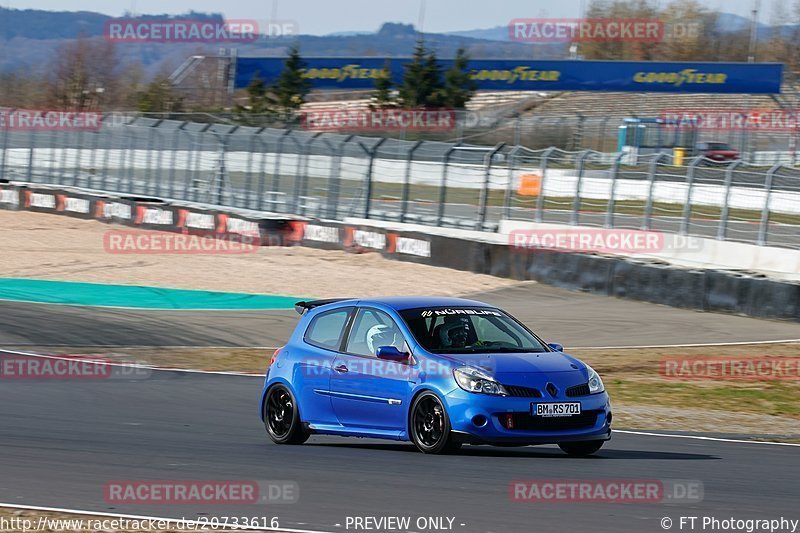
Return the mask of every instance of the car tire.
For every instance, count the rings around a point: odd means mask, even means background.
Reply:
[[[427,454],[445,454],[454,452],[461,448],[461,443],[455,440],[451,430],[451,425],[445,408],[438,396],[430,392],[424,392],[415,398],[410,411],[409,426],[411,440],[420,451]]]
[[[601,440],[591,441],[574,442],[560,443],[558,446],[567,454],[574,457],[583,457],[591,455],[601,449],[605,442]]]
[[[302,444],[309,438],[310,434],[304,427],[300,419],[298,406],[295,397],[288,388],[282,385],[274,385],[267,392],[264,403],[263,412],[264,425],[271,440],[277,444]]]

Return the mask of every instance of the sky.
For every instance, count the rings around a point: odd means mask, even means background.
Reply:
[[[277,9],[277,19],[294,21],[302,34],[321,35],[338,32],[361,31],[376,31],[383,22],[404,22],[419,26],[420,14],[424,10],[423,30],[427,32],[442,32],[489,28],[508,24],[513,18],[566,17],[579,17],[587,0],[315,0],[54,0],[0,0],[0,7],[20,9],[41,9],[59,11],[93,11],[115,16],[122,16],[126,11],[149,14],[182,14],[190,11],[223,13],[227,19],[243,19],[266,20],[272,18],[273,10]],[[704,0],[703,4],[712,9],[749,17],[755,2],[760,1],[762,10],[758,20],[769,23],[769,10],[774,0]],[[777,0],[791,6],[792,0]],[[669,0],[655,0],[665,6]],[[425,9],[421,10],[421,3],[425,3]]]

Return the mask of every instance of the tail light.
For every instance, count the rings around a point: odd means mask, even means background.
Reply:
[[[283,347],[276,349],[272,355],[269,363],[269,367],[271,367],[276,360],[283,348]]]

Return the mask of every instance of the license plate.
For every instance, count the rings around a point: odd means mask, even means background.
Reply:
[[[549,417],[566,417],[581,414],[581,404],[578,402],[569,402],[565,403],[531,403],[531,414],[536,416]]]

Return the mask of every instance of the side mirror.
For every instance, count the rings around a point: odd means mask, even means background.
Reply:
[[[376,351],[376,355],[378,359],[391,361],[398,362],[406,362],[409,358],[409,354],[405,352],[402,352],[394,346],[381,346]]]
[[[548,346],[552,349],[558,352],[562,352],[565,350],[564,349],[563,345],[556,343],[548,343]]]

